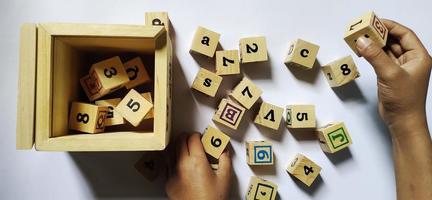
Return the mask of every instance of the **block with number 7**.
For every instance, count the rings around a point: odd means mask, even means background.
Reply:
[[[259,99],[262,93],[262,90],[257,86],[249,79],[245,77],[241,80],[241,81],[234,89],[230,95],[232,97],[243,106],[248,109],[250,109],[255,102]]]
[[[249,141],[247,142],[246,143],[246,149],[247,163],[250,165],[273,165],[274,163],[273,151],[272,144],[271,142],[263,141]]]
[[[287,172],[291,175],[295,177],[306,185],[311,186],[314,181],[318,176],[321,170],[321,167],[316,164],[308,158],[305,156],[301,154],[297,154],[287,168]]]
[[[351,138],[343,122],[332,122],[323,127],[319,128],[317,131],[320,145],[323,150],[324,151],[330,153],[334,153],[343,149],[349,146],[352,142]]]
[[[133,89],[131,89],[128,93],[115,108],[115,112],[116,111],[121,114],[124,118],[134,126],[137,127],[142,121],[145,117],[150,111],[153,108],[153,104],[145,98],[139,93]]]
[[[334,61],[322,67],[322,71],[327,79],[331,87],[338,87],[346,84],[354,80],[360,76],[360,73],[359,73],[352,57],[351,56],[347,56],[340,59]]]
[[[230,137],[225,134],[219,130],[211,126],[208,126],[205,130],[203,135],[201,139],[205,152],[211,156],[217,159],[219,159],[220,156],[226,147],[230,140]]]

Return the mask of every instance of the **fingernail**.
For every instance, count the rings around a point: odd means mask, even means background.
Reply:
[[[363,36],[362,36],[358,38],[356,42],[357,47],[360,49],[366,49],[372,42],[371,40]]]

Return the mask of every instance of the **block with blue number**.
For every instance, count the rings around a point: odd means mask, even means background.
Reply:
[[[246,149],[247,163],[250,165],[273,165],[274,163],[274,159],[273,152],[272,143],[267,141],[249,141],[247,142],[246,143]]]
[[[118,105],[121,100],[121,98],[115,98],[113,99],[109,99],[99,100],[95,101],[95,104],[101,106],[107,106],[108,108],[108,112],[105,121],[105,126],[109,126],[120,125],[125,123],[124,118],[121,116],[122,115],[113,109]]]
[[[134,126],[136,127],[145,119],[146,115],[150,112],[153,107],[153,104],[142,95],[133,89],[131,89],[128,93],[115,108],[115,112],[116,111],[122,115],[124,119],[125,119],[129,122]]]
[[[322,67],[322,71],[324,74],[328,82],[331,87],[338,87],[346,84],[354,80],[360,76],[360,73],[359,73],[352,57],[351,56],[348,56],[341,58],[330,63]]]
[[[306,185],[310,187],[320,173],[321,169],[321,167],[319,166],[311,160],[302,154],[297,154],[287,168],[287,172],[302,182]]]
[[[288,128],[316,128],[315,105],[288,105],[286,108],[286,124]]]
[[[103,132],[105,128],[105,120],[108,114],[108,106],[101,106],[90,104],[78,102],[72,102],[69,117],[69,129],[87,133],[96,133]]]
[[[136,57],[124,63],[124,67],[127,74],[129,78],[129,82],[127,82],[124,86],[128,89],[134,88],[140,85],[147,83],[151,81],[151,79],[140,57]]]
[[[209,57],[213,57],[217,48],[219,42],[220,34],[210,30],[203,27],[198,27],[195,33],[192,43],[191,47],[190,52],[193,52],[201,54]]]
[[[300,39],[295,39],[291,44],[289,49],[288,54],[284,62],[289,66],[297,66],[306,69],[311,69],[314,65],[319,50],[319,46],[310,42]]]
[[[243,77],[243,78],[240,82],[233,90],[229,95],[232,97],[243,106],[247,109],[250,109],[260,97],[263,92],[260,88],[249,79],[247,77]]]
[[[198,72],[192,85],[192,88],[198,91],[211,97],[215,96],[218,90],[223,78],[220,76],[210,71],[203,68],[200,68],[199,72]]]
[[[246,194],[246,200],[274,200],[276,199],[278,186],[274,183],[270,181],[259,178],[255,176],[252,176],[250,180],[248,190]]]
[[[230,137],[225,134],[221,131],[211,126],[208,126],[205,130],[201,139],[205,152],[214,158],[219,159],[220,156],[228,144],[230,140]]]
[[[339,151],[347,147],[352,144],[352,140],[349,133],[345,126],[346,125],[342,122],[331,122],[325,126],[321,127],[317,130],[320,145],[323,151],[329,153],[334,153]]]
[[[241,63],[263,62],[268,60],[268,55],[267,51],[266,38],[262,36],[258,36],[260,37],[252,37],[244,38],[240,39],[239,45],[240,53],[240,57]]]

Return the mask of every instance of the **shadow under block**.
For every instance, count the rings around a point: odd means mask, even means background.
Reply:
[[[138,126],[153,107],[153,104],[132,88],[128,93],[115,108],[115,110],[121,114],[124,118],[134,126],[136,127]]]
[[[223,99],[222,99],[218,107],[218,109],[215,113],[212,119],[214,121],[224,125],[232,129],[236,130],[241,121],[242,118],[246,110],[246,109],[231,100],[225,98]]]
[[[137,171],[150,181],[154,181],[165,168],[165,166],[161,157],[160,152],[147,152],[136,162],[134,166]]]
[[[203,68],[200,68],[200,69],[192,85],[192,88],[209,96],[214,97],[216,94],[218,90],[223,78],[221,76],[217,75],[214,73]]]
[[[191,48],[190,50],[197,53],[202,54],[209,57],[213,57],[217,48],[219,42],[220,36],[220,34],[212,31],[203,27],[199,26],[196,31],[192,42]]]
[[[205,152],[211,156],[217,159],[219,159],[220,156],[226,147],[230,140],[230,137],[225,134],[219,130],[211,126],[208,126],[205,130],[203,135],[201,139]]]
[[[169,19],[168,14],[167,12],[146,12],[145,15],[145,23],[146,25],[157,26],[161,26],[165,27],[166,30],[169,34],[170,30],[170,23]]]
[[[225,50],[221,51],[216,51],[216,74],[219,75],[229,75],[238,74],[240,73],[240,69],[239,52],[238,50]]]
[[[129,78],[129,82],[127,82],[124,86],[128,89],[130,89],[140,85],[151,81],[150,77],[140,57],[136,57],[124,63],[124,68]]]
[[[334,153],[348,147],[348,146],[352,144],[352,140],[343,122],[332,122],[323,127],[319,128],[317,131],[320,145],[323,151],[329,153]]]
[[[260,36],[262,37],[252,37],[244,38],[240,39],[239,47],[240,49],[240,57],[241,63],[245,63],[258,62],[266,61],[268,60],[267,49],[266,40],[264,36]]]
[[[360,57],[360,55],[356,47],[356,41],[359,37],[363,36],[370,39],[374,42],[381,47],[384,47],[386,44],[388,36],[388,29],[372,11],[367,12],[367,13],[351,22],[347,27],[344,34],[344,39],[351,49]]]
[[[287,170],[288,173],[295,177],[306,185],[310,187],[314,181],[318,176],[321,170],[321,167],[316,164],[305,156],[301,154],[297,154],[288,167]]]
[[[274,183],[270,181],[259,178],[255,176],[252,176],[250,180],[249,185],[248,191],[246,194],[246,200],[274,200],[276,199],[278,186]]]
[[[249,79],[245,77],[243,77],[243,78],[230,94],[231,98],[232,97],[243,106],[247,109],[250,109],[253,105],[260,97],[262,93],[262,90],[257,86]]]
[[[316,124],[315,107],[314,105],[288,105],[286,108],[286,124],[288,128],[316,128]]]
[[[322,71],[331,87],[338,87],[346,84],[354,80],[359,77],[360,77],[360,73],[359,73],[352,57],[353,56],[347,56],[340,59],[334,61],[322,67]]]
[[[263,102],[260,107],[260,109],[254,121],[255,123],[265,127],[277,130],[279,129],[281,120],[283,116],[283,111],[285,110],[281,107],[276,106],[265,102]]]
[[[250,165],[272,165],[274,164],[274,160],[272,144],[271,142],[263,141],[249,141],[247,142],[246,143],[246,151],[247,163]]]
[[[95,104],[101,106],[106,106],[108,107],[108,111],[107,116],[105,120],[105,126],[107,126],[120,125],[125,123],[123,117],[121,116],[122,115],[113,109],[118,105],[121,100],[121,98],[115,98],[113,99],[107,99],[95,101]]]
[[[313,68],[315,62],[317,57],[318,52],[320,47],[319,46],[301,39],[296,39],[291,43],[289,51],[284,63],[288,65],[298,66],[303,68],[305,69],[309,69]]]
[[[72,102],[70,113],[69,122],[69,129],[87,133],[96,133],[103,132],[105,128],[105,120],[108,114],[108,106],[101,106],[84,103]]]

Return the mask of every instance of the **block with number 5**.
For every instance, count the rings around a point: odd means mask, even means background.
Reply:
[[[287,168],[287,172],[291,175],[295,177],[302,182],[308,186],[311,186],[314,181],[318,176],[321,170],[321,167],[316,164],[308,158],[305,156],[301,154],[297,154]]]
[[[105,120],[107,116],[108,112],[108,106],[101,106],[84,103],[76,102],[72,102],[69,118],[69,129],[87,133],[96,133],[103,132],[105,128]]]
[[[211,156],[217,159],[219,159],[220,156],[226,147],[230,140],[230,137],[225,134],[219,130],[211,126],[208,126],[204,132],[204,133],[201,139],[205,152]]]
[[[340,59],[334,61],[322,67],[322,71],[327,79],[331,87],[338,87],[346,84],[354,80],[360,76],[360,73],[359,73],[352,57],[351,56],[347,56]]]
[[[286,124],[288,128],[316,128],[315,105],[288,105],[286,108]]]
[[[140,85],[148,82],[151,81],[150,77],[140,57],[136,57],[136,58],[130,60],[124,63],[124,67],[130,81],[125,84],[126,89],[130,89]]]
[[[323,127],[322,127],[317,130],[318,132],[318,136],[320,145],[323,150],[324,151],[330,153],[334,153],[343,149],[349,146],[352,142],[351,138],[343,122],[332,122]]]
[[[246,143],[246,149],[247,163],[250,165],[272,165],[274,164],[274,160],[272,144],[271,142],[263,141],[249,141],[247,142]]]
[[[137,127],[143,120],[153,107],[153,104],[145,98],[139,93],[133,89],[132,88],[129,92],[115,108],[115,110],[119,113],[129,122],[134,126]]]

